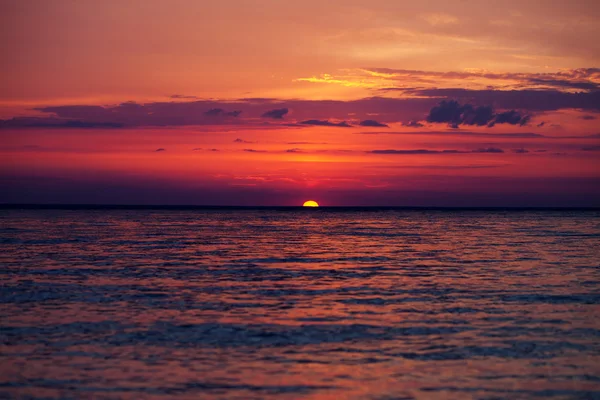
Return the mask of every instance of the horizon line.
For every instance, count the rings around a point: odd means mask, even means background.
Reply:
[[[5,210],[25,209],[34,210],[108,210],[112,209],[119,210],[168,210],[219,209],[242,210],[301,210],[318,211],[319,209],[328,211],[339,210],[448,210],[500,211],[504,210],[519,211],[590,211],[600,211],[600,207],[586,206],[581,207],[573,206],[406,206],[374,205],[321,205],[317,207],[305,207],[301,205],[294,206],[286,205],[198,205],[184,204],[178,205],[156,204],[112,204],[74,203],[0,203],[0,209]]]

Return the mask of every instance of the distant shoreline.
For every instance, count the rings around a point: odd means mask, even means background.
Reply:
[[[302,210],[308,212],[337,211],[343,212],[346,211],[600,211],[600,207],[453,207],[431,206],[327,206],[313,207],[291,206],[230,206],[208,205],[138,205],[116,204],[0,204],[0,210],[158,210],[162,211],[195,210],[221,210],[225,211],[229,210],[233,211],[237,210],[274,211],[298,211]]]

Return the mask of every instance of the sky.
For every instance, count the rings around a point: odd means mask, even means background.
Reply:
[[[182,0],[0,0],[0,203],[35,203],[294,206],[310,199],[327,206],[542,206],[600,206],[600,40],[600,3],[594,0],[544,1],[351,0],[303,1],[257,0],[204,1]]]

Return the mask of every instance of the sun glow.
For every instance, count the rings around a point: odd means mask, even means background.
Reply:
[[[310,200],[303,202],[303,207],[319,207],[319,205],[316,201]]]

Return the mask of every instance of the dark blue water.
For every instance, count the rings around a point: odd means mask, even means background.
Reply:
[[[296,210],[103,210],[0,210],[1,315],[0,346],[0,398],[26,398],[337,399],[523,399],[536,398],[579,399],[600,398],[600,211],[590,211]]]

